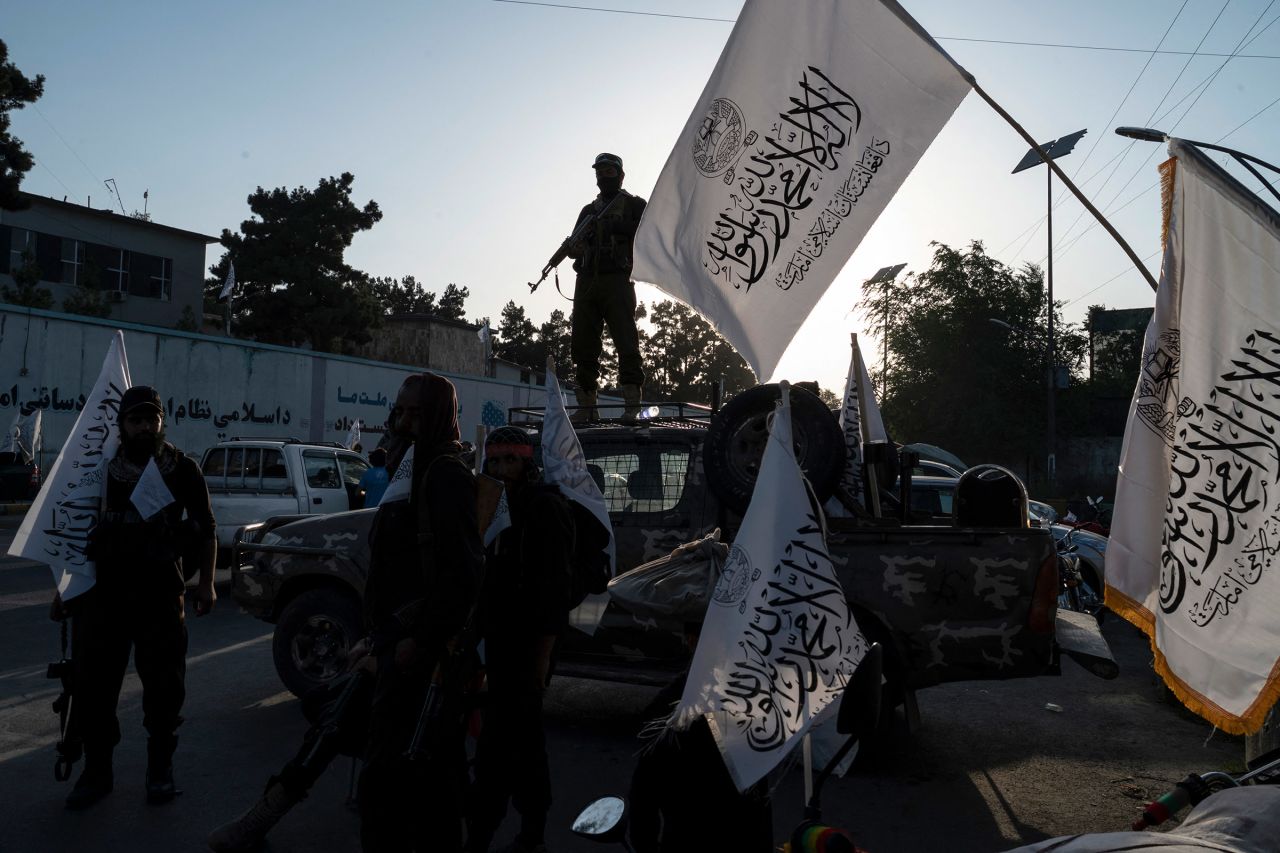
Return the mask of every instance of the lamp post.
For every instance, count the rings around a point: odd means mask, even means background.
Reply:
[[[1047,445],[1046,476],[1048,485],[1051,489],[1056,479],[1055,397],[1057,378],[1054,332],[1052,200],[1052,169],[1046,168],[1047,178],[1047,243],[1048,247],[1046,276],[1048,327],[1047,420]],[[1053,140],[1040,146],[1049,160],[1054,160],[1071,152],[1078,141],[1087,133],[1086,128],[1066,136]],[[1012,174],[1028,169],[1045,161],[1036,149],[1032,147],[1013,169]]]
[[[882,401],[887,393],[888,360],[888,331],[889,313],[888,284],[892,283],[907,264],[903,263],[882,268],[873,275],[865,284],[869,285],[886,284],[884,295],[884,324],[881,397]]]

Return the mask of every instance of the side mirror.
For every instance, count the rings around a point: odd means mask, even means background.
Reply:
[[[607,843],[619,842],[625,837],[627,812],[627,803],[625,799],[615,796],[607,796],[590,803],[579,813],[572,824],[571,831],[577,836],[598,842]]]
[[[870,738],[878,726],[881,703],[883,660],[883,649],[879,643],[873,643],[859,663],[842,698],[836,725],[837,731],[842,734],[856,736],[857,740],[864,741]]]

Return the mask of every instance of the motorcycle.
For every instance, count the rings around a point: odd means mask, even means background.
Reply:
[[[1055,539],[1059,562],[1061,588],[1059,598],[1059,608],[1090,614],[1101,624],[1105,611],[1103,581],[1099,566],[1105,558],[1106,539],[1073,525],[1061,538]],[[1090,556],[1090,560],[1083,559],[1086,553]]]

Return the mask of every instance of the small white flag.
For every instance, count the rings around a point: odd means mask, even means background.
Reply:
[[[345,446],[349,449],[354,450],[356,446],[361,440],[361,420],[357,418],[352,421],[346,440]]]
[[[130,496],[131,502],[144,520],[150,519],[176,500],[166,484],[153,457],[145,468]]]
[[[105,494],[106,465],[119,448],[118,412],[121,396],[131,384],[123,333],[116,330],[100,373],[32,507],[26,514],[8,550],[8,554],[46,563],[51,567],[62,600],[68,601],[91,588],[96,581],[96,565],[87,555],[88,544],[99,519]]]
[[[384,504],[399,500],[408,500],[411,496],[412,488],[414,447],[411,446],[397,467],[378,505]]]
[[[500,494],[494,515],[483,536],[483,544],[487,548],[493,543],[502,532],[512,526],[510,512],[505,487]]]
[[[222,289],[218,298],[218,302],[222,303],[227,301],[232,296],[236,283],[234,265],[233,261],[228,263],[228,272]]]
[[[744,791],[781,762],[825,708],[841,694],[866,650],[868,644],[856,625],[828,553],[822,514],[794,456],[788,386],[783,382],[781,402],[775,413],[752,499],[710,601],[681,701],[670,722],[680,728],[705,714],[735,786]]]
[[[0,453],[12,453],[20,457],[27,465],[35,461],[41,445],[42,409],[35,409],[29,414],[18,413],[12,422],[9,431],[0,441]]]
[[[480,341],[487,346],[491,340],[492,332],[488,321],[486,320],[483,326],[478,330],[477,335]]]
[[[895,0],[747,0],[714,70],[659,177],[634,241],[634,279],[656,285],[706,317],[761,378],[769,377],[806,318],[970,88],[956,65]]]
[[[864,498],[863,477],[863,441],[888,441],[888,437],[856,335],[851,335],[851,359],[840,417],[846,452],[845,468],[840,481],[841,488],[855,501],[861,505]],[[830,517],[848,517],[849,513],[837,498],[829,499],[825,508]],[[881,488],[893,485],[880,483]]]

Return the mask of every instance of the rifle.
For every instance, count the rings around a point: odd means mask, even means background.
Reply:
[[[52,710],[60,716],[60,737],[55,746],[56,755],[54,771],[55,779],[60,782],[69,780],[74,763],[82,756],[83,745],[75,729],[70,726],[74,689],[74,670],[72,660],[67,657],[69,617],[64,616],[61,622],[61,657],[59,661],[48,665],[46,678],[60,680],[62,691],[52,704]]]
[[[429,759],[434,746],[447,737],[451,728],[460,727],[465,709],[461,700],[464,687],[470,674],[468,669],[474,660],[479,633],[477,607],[473,606],[459,635],[446,645],[444,656],[433,671],[413,735],[404,756],[412,761]]]
[[[619,191],[600,211],[587,217],[561,245],[551,257],[543,269],[537,282],[529,282],[530,292],[534,293],[540,285],[547,277],[569,254],[574,245],[581,241],[595,224],[613,205],[624,193]]]

